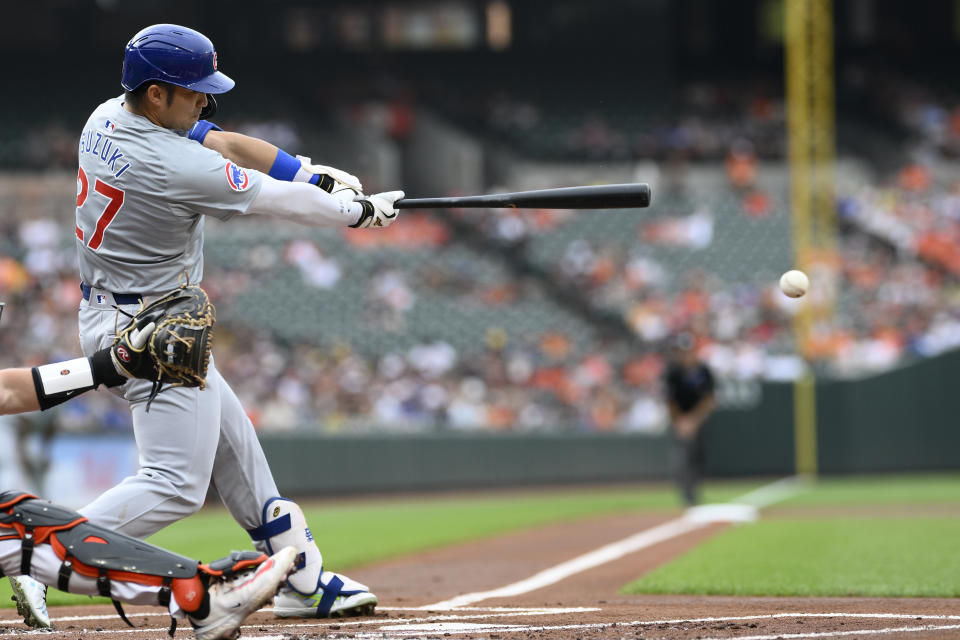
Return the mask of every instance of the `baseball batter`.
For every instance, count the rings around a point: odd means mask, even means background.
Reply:
[[[398,217],[394,202],[404,196],[402,190],[341,200],[321,188],[349,175],[298,160],[268,144],[244,136],[219,137],[235,145],[231,159],[202,144],[213,126],[196,124],[215,104],[212,95],[227,92],[235,83],[217,69],[216,53],[210,40],[194,30],[175,25],[153,25],[136,34],[126,47],[122,79],[125,94],[99,105],[86,122],[80,137],[75,229],[83,298],[79,312],[80,342],[85,354],[91,354],[114,341],[119,310],[135,314],[140,302],[176,288],[180,282],[200,283],[203,276],[203,230],[206,215],[226,221],[236,216],[259,215],[315,226],[386,227]],[[320,552],[297,503],[281,498],[252,425],[238,399],[211,359],[205,390],[178,387],[161,392],[148,406],[151,383],[132,379],[117,391],[129,402],[140,459],[140,470],[80,510],[92,522],[142,539],[200,509],[211,481],[235,520],[248,531],[258,549],[269,553],[291,544],[299,550],[297,567],[273,602],[277,616],[321,617],[372,613],[378,599],[366,586],[324,569]]]

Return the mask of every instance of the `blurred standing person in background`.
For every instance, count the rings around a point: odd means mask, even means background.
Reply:
[[[673,434],[678,446],[678,481],[686,506],[692,506],[697,503],[699,481],[703,473],[705,458],[703,431],[702,427],[715,408],[714,379],[710,369],[698,359],[693,334],[683,332],[674,339],[671,361],[666,371],[665,384],[667,400]]]

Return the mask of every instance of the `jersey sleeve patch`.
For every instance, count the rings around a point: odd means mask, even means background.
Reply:
[[[232,162],[227,161],[225,169],[227,180],[229,185],[234,191],[241,192],[246,190],[250,185],[250,180],[245,170]]]

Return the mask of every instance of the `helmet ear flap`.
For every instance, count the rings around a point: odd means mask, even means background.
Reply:
[[[199,117],[204,120],[211,118],[216,114],[218,107],[214,94],[206,94],[207,104],[202,110]]]

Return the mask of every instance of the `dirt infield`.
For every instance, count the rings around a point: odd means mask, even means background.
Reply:
[[[649,638],[667,639],[746,638],[752,639],[841,637],[928,638],[960,638],[960,599],[912,599],[629,596],[618,594],[619,587],[717,533],[724,525],[706,525],[583,571],[572,573],[553,583],[505,597],[484,597],[484,593],[540,575],[545,582],[554,575],[545,569],[569,565],[570,560],[643,531],[675,522],[676,514],[615,516],[537,528],[481,541],[457,545],[354,570],[350,575],[372,586],[382,601],[376,617],[341,620],[277,620],[267,610],[252,616],[242,632],[246,638],[295,639],[320,638],[450,638],[507,640]],[[131,607],[128,612],[137,629],[126,629],[109,606],[59,607],[50,612],[57,630],[42,635],[47,640],[163,638],[170,619],[157,608]],[[29,633],[15,617],[15,609],[0,610],[0,638],[21,637]],[[443,603],[457,597],[476,601],[453,609]],[[191,637],[190,631],[181,628],[176,637]]]

